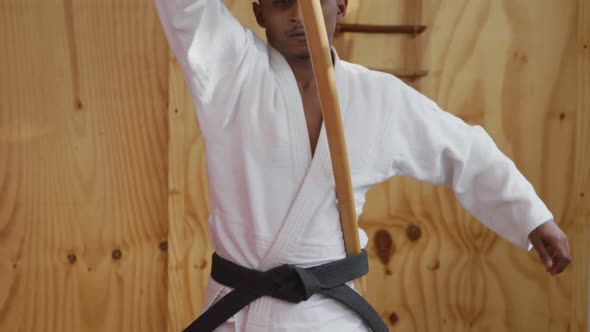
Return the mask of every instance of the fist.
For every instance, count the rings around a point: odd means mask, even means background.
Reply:
[[[529,235],[529,239],[537,252],[546,269],[551,275],[555,275],[561,273],[569,264],[572,260],[567,237],[554,221],[548,221],[534,229]]]

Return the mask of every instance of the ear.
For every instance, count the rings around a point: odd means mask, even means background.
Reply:
[[[265,28],[266,28],[264,18],[262,12],[261,4],[257,2],[253,2],[252,4],[252,8],[257,22],[260,27]]]
[[[337,20],[339,22],[343,20],[346,14],[347,7],[348,3],[348,0],[336,0],[339,2],[337,3],[338,7]]]

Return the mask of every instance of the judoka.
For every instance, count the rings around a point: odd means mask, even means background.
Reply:
[[[201,317],[206,330],[227,331],[367,331],[371,313],[366,308],[353,311],[349,300],[340,301],[322,294],[302,296],[294,293],[291,277],[310,278],[307,268],[327,266],[332,262],[355,269],[361,265],[344,261],[345,253],[335,194],[330,157],[302,19],[297,0],[261,0],[252,4],[257,23],[266,30],[267,44],[239,23],[220,0],[155,0],[161,22],[170,45],[179,62],[193,98],[205,143],[210,191],[209,239],[216,253],[206,293],[203,311],[216,307]],[[393,176],[408,176],[424,182],[452,187],[461,205],[483,224],[506,240],[526,250],[536,249],[548,272],[554,275],[564,270],[571,260],[567,238],[553,220],[553,216],[529,183],[480,126],[468,125],[395,77],[340,60],[336,49],[331,49],[350,163],[356,211],[361,214],[368,188]],[[337,23],[345,16],[348,0],[320,0],[331,44]],[[232,285],[248,282],[273,296],[232,296]],[[268,280],[275,280],[282,290],[267,290]],[[318,289],[306,284],[303,293]],[[255,276],[273,270],[267,275],[258,281]],[[341,281],[350,290],[350,279]]]

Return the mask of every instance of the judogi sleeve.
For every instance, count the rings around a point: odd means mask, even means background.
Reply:
[[[411,88],[406,88],[400,97],[401,105],[394,110],[388,127],[385,148],[389,158],[390,175],[408,176],[428,183],[452,187],[462,206],[483,224],[505,239],[527,250],[533,248],[527,236],[530,232],[543,223],[553,219],[553,215],[535,192],[532,186],[516,167],[514,163],[500,151],[485,130],[479,126],[470,126],[457,117],[440,109],[437,104]]]
[[[194,97],[199,102],[199,106],[204,105],[208,107],[197,107],[197,112],[200,120],[214,115],[203,112],[220,113],[228,110],[219,106],[213,102],[218,87],[223,86],[227,91],[227,86],[236,81],[240,68],[255,34],[250,30],[243,27],[220,0],[154,0],[164,32],[172,50],[181,65],[185,79]]]

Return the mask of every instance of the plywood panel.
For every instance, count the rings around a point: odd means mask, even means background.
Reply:
[[[534,252],[527,253],[504,242],[480,225],[459,206],[449,190],[420,184],[410,179],[394,179],[371,191],[362,221],[372,237],[372,272],[369,278],[369,297],[387,320],[392,316],[396,329],[406,331],[458,331],[463,330],[526,331],[585,331],[587,327],[589,234],[587,226],[589,203],[581,193],[587,192],[590,150],[588,132],[587,106],[583,105],[588,89],[579,79],[587,80],[588,74],[578,69],[583,45],[579,38],[584,9],[575,0],[556,3],[471,1],[424,1],[422,18],[429,28],[423,37],[424,51],[422,63],[431,73],[421,81],[421,90],[445,108],[471,123],[483,125],[504,152],[513,159],[554,213],[557,221],[568,234],[577,260],[566,273],[555,278],[547,277]],[[388,232],[393,243],[387,264],[380,261],[376,235],[379,230],[379,242]],[[406,231],[416,224],[421,231],[421,238],[411,241]],[[354,49],[357,41],[353,39],[348,47]],[[385,288],[391,296],[383,296]]]
[[[575,315],[583,321],[582,317],[586,317],[585,323],[587,332],[590,332],[590,210],[590,156],[588,142],[590,142],[590,98],[590,2],[583,0],[579,0],[578,19],[578,39],[577,47],[580,51],[578,65],[579,69],[578,82],[579,91],[578,98],[578,111],[579,119],[576,133],[579,142],[587,142],[582,144],[576,159],[576,178],[581,179],[573,191],[579,191],[579,196],[574,207],[576,216],[579,216],[579,221],[576,225],[577,229],[572,230],[576,245],[574,254],[578,257],[578,269],[587,271],[586,275],[582,272],[576,274],[576,285],[587,285],[585,295],[581,286],[581,291],[576,293],[574,300]],[[580,324],[581,331],[584,324]]]
[[[176,61],[171,59],[152,3],[141,0],[73,1],[5,0],[0,3],[0,42],[11,51],[0,53],[0,311],[1,331],[178,331],[197,316],[209,268],[210,249],[206,242],[207,188],[204,149],[190,99]],[[546,276],[534,253],[526,253],[497,238],[462,210],[448,190],[419,184],[409,179],[394,179],[372,190],[362,220],[370,235],[371,268],[369,298],[387,321],[400,331],[499,331],[585,331],[588,327],[590,231],[590,120],[588,99],[590,95],[589,6],[585,0],[540,3],[533,1],[459,1],[423,0],[421,6],[400,0],[350,1],[349,22],[394,24],[421,21],[430,27],[418,41],[419,48],[410,51],[411,41],[398,36],[345,36],[337,43],[341,56],[371,67],[422,67],[431,71],[419,87],[443,107],[472,123],[482,124],[536,187],[570,237],[575,260],[568,272],[554,279]],[[225,1],[240,20],[263,35],[255,25],[249,1],[229,0]]]
[[[335,39],[335,45],[341,57],[345,59],[354,59],[356,62],[372,68],[384,68],[395,70],[405,67],[405,52],[404,43],[408,37],[399,35],[367,34],[348,34],[338,35]],[[408,3],[402,0],[391,0],[386,3],[382,1],[351,1],[345,20],[346,23],[350,23],[388,25],[395,24],[409,24],[411,20],[407,17]]]
[[[419,35],[409,34],[379,34],[357,33],[342,33],[336,35],[334,44],[343,59],[354,59],[354,62],[361,64],[369,68],[384,71],[389,73],[393,72],[405,75],[413,75],[423,71],[422,64],[422,40]],[[386,2],[380,1],[368,1],[364,2],[354,1],[349,2],[348,12],[343,22],[349,23],[386,25],[422,25],[422,0],[407,1],[403,0],[391,0]],[[402,76],[407,83],[417,88],[420,82]]]
[[[170,230],[169,235],[168,292],[168,331],[180,331],[193,321],[199,313],[209,272],[211,250],[207,240],[208,186],[203,143],[190,94],[186,88],[179,65],[171,55],[169,121],[170,128],[169,179],[169,218]]]
[[[168,69],[166,44],[151,4],[144,1],[69,1],[5,0],[0,3],[0,41],[4,50],[0,55],[0,214],[0,331],[115,331],[128,330],[161,331],[165,328],[166,256],[159,248],[159,243],[166,238],[166,165],[167,133],[164,92]]]

